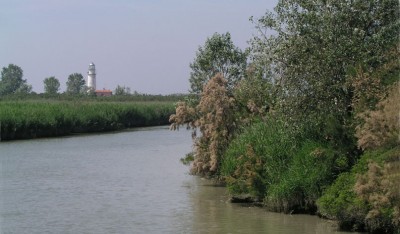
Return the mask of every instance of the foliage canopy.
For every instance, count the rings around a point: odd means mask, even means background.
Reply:
[[[67,93],[71,94],[76,95],[80,93],[85,91],[85,81],[81,73],[74,73],[70,75],[69,75],[67,83],[66,82],[67,88]]]
[[[214,76],[219,73],[227,80],[228,90],[231,90],[236,82],[244,77],[247,64],[247,54],[233,44],[230,33],[220,34],[216,33],[207,39],[203,47],[199,47],[194,60],[190,65],[191,70],[190,79],[191,93],[197,94],[201,94],[204,85]]]
[[[0,87],[0,95],[5,95],[12,94],[16,92],[20,89],[21,91],[22,92],[31,90],[27,84],[25,79],[23,79],[23,70],[18,66],[13,64],[9,64],[7,67],[3,67],[1,72]]]
[[[53,76],[51,77],[45,78],[43,82],[44,84],[44,90],[46,94],[57,94],[59,90],[60,86],[60,81]]]

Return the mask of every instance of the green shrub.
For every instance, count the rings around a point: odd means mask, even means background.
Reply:
[[[295,131],[277,117],[270,117],[266,121],[257,123],[245,130],[230,144],[223,158],[221,173],[225,179],[230,192],[234,195],[247,194],[252,196],[256,199],[263,199],[267,208],[274,211],[315,213],[317,208],[315,202],[340,173],[347,170],[351,165],[348,154],[330,145],[330,141],[310,139],[309,135],[313,135],[311,131]]]
[[[221,172],[222,176],[226,179],[229,190],[234,194],[249,194],[258,198],[264,198],[269,185],[279,181],[283,171],[285,171],[291,159],[293,150],[296,148],[295,138],[289,133],[283,121],[271,118],[264,122],[257,123],[247,129],[230,144],[223,158]]]
[[[333,180],[335,176],[333,172],[335,168],[340,167],[338,154],[332,149],[318,142],[312,141],[305,141],[301,147],[297,150],[289,163],[288,168],[282,173],[282,177],[280,181],[271,185],[266,195],[265,203],[272,210],[288,212],[300,212],[314,213],[316,209],[315,201],[319,198],[323,191]]]
[[[341,228],[348,230],[361,230],[365,229],[371,232],[382,233],[400,233],[400,157],[400,147],[398,146],[390,149],[370,151],[364,154],[350,172],[341,174],[331,186],[325,191],[323,195],[317,202],[320,214],[326,217],[338,220]]]

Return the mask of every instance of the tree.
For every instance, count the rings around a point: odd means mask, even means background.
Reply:
[[[57,94],[59,90],[60,86],[60,83],[58,79],[57,80],[54,76],[50,76],[52,77],[45,78],[43,82],[44,82],[44,89],[46,94]]]
[[[194,160],[191,171],[194,174],[213,176],[218,175],[223,153],[232,139],[235,132],[240,121],[248,118],[240,113],[235,113],[240,109],[237,105],[242,105],[247,106],[249,102],[254,107],[260,103],[252,97],[241,98],[241,103],[237,103],[235,99],[236,94],[245,96],[249,93],[245,89],[251,85],[250,82],[242,82],[247,75],[247,52],[242,52],[238,47],[234,46],[229,33],[221,34],[216,33],[211,37],[206,40],[204,47],[200,47],[196,55],[194,62],[190,64],[192,70],[190,80],[192,94],[198,95],[198,97],[189,97],[183,102],[178,103],[176,109],[176,114],[170,116],[171,129],[177,129],[180,125],[187,124],[188,128],[194,129]],[[266,90],[266,85],[261,81],[256,84],[262,84],[260,90]],[[239,93],[234,90],[237,85],[243,87]],[[201,136],[195,138],[196,130],[200,130]],[[264,102],[259,109],[259,112],[264,112]],[[249,111],[254,112],[255,108]]]
[[[349,228],[366,227],[370,232],[391,233],[399,230],[398,183],[398,140],[399,86],[395,81],[399,79],[399,55],[398,51],[400,22],[399,17],[400,9],[398,0],[355,0],[351,1],[341,0],[280,0],[274,13],[269,13],[255,22],[259,33],[252,41],[252,60],[262,77],[272,76],[277,93],[278,113],[284,116],[285,125],[301,144],[300,152],[293,151],[292,163],[301,158],[307,147],[314,151],[303,155],[309,159],[327,160],[324,150],[331,155],[329,161],[315,161],[309,165],[301,163],[302,169],[307,171],[306,179],[288,183],[287,187],[282,187],[296,174],[295,170],[288,169],[289,180],[283,179],[275,174],[273,178],[278,178],[279,186],[269,188],[264,204],[278,204],[278,199],[271,198],[271,194],[282,195],[274,197],[294,197],[303,204],[312,204],[321,192],[310,198],[302,197],[307,192],[303,190],[304,180],[309,184],[322,184],[317,181],[312,181],[312,168],[330,173],[321,183],[327,183],[320,187],[321,191],[342,172],[349,170],[361,153],[353,136],[354,132],[358,138],[358,146],[366,150],[350,173],[342,173],[331,188],[326,189],[319,205],[321,215],[338,219],[340,224]],[[393,165],[380,169],[373,165],[368,172],[366,166],[370,160],[379,164],[385,161]],[[291,201],[282,199],[281,206],[286,208]],[[267,35],[269,30],[276,31],[271,35]],[[310,141],[318,144],[307,146]],[[367,152],[372,149],[378,149],[374,152]],[[385,94],[383,101],[380,94]],[[326,169],[330,162],[334,163]]]
[[[129,95],[130,95],[131,92],[129,87],[122,86],[118,85],[115,90],[114,92],[116,96]]]
[[[236,129],[235,114],[235,100],[228,95],[227,86],[227,80],[223,78],[221,74],[219,73],[207,82],[201,95],[200,101],[196,107],[191,107],[185,102],[178,102],[176,109],[176,114],[170,115],[171,129],[177,129],[179,125],[188,124],[193,129],[194,145],[194,161],[191,170],[193,174],[213,176],[218,174],[222,156],[226,148],[232,139]],[[200,136],[196,136],[196,128],[201,132]]]
[[[15,92],[15,93],[22,94],[28,94],[32,93],[32,85],[30,85],[25,83],[21,85]]]
[[[85,83],[85,81],[82,75],[83,74],[76,73],[72,73],[74,74],[69,75],[68,80],[66,83],[67,87],[67,93],[71,94],[76,95],[84,91]]]
[[[261,77],[257,73],[254,65],[250,64],[247,69],[246,78],[238,82],[233,91],[233,95],[235,99],[238,110],[237,117],[241,119],[242,124],[252,124],[253,121],[257,121],[257,119],[265,117],[274,107],[275,100],[273,100],[274,97],[272,88],[274,87],[269,80]]]
[[[336,1],[314,0],[310,1],[298,0],[281,0],[275,9],[276,13],[269,13],[255,21],[259,34],[252,41],[252,58],[260,71],[272,75],[277,89],[279,89],[279,103],[280,109],[294,125],[302,125],[314,129],[318,133],[316,137],[349,141],[345,136],[347,127],[352,116],[351,106],[353,95],[349,73],[350,69],[360,63],[371,69],[378,66],[385,51],[392,48],[393,42],[397,40],[399,24],[397,19],[399,12],[398,1],[391,0],[379,1],[372,0]],[[276,31],[271,36],[267,35],[268,30]]]
[[[213,77],[218,73],[221,73],[228,83],[228,89],[231,90],[234,84],[243,77],[246,69],[247,61],[247,53],[242,51],[234,45],[231,39],[230,33],[222,34],[215,33],[212,37],[207,39],[203,47],[199,47],[196,57],[190,67],[192,70],[190,76],[191,93],[196,94],[201,94],[204,85]]]
[[[9,64],[8,67],[3,67],[1,74],[0,87],[0,95],[5,95],[14,93],[24,84],[26,84],[26,80],[23,79],[23,70],[18,66],[13,64]]]

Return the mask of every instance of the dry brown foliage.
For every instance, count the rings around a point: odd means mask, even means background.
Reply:
[[[382,90],[381,80],[379,76],[375,75],[371,75],[370,73],[364,71],[360,65],[356,70],[356,74],[352,80],[352,86],[354,90],[354,94],[352,102],[353,107],[356,111],[360,112],[366,109],[374,109],[374,105],[376,100],[381,96]]]
[[[392,225],[399,228],[400,222],[400,157],[390,162],[385,163],[383,167],[379,166],[376,162],[370,162],[368,165],[368,169],[367,173],[358,176],[357,181],[354,187],[354,190],[359,197],[370,205],[369,212],[365,218],[365,222],[371,230],[378,228]],[[391,216],[391,223],[384,223],[389,221]],[[389,210],[390,214],[386,214]]]
[[[227,86],[227,82],[221,74],[217,74],[204,86],[200,101],[198,105],[194,107],[190,107],[187,103],[183,102],[178,103],[176,109],[176,113],[170,117],[171,129],[177,129],[180,125],[187,124],[188,127],[193,129],[194,145],[194,161],[191,170],[192,174],[207,175],[212,175],[216,173],[219,167],[221,156],[231,140],[236,126],[235,121],[235,100],[228,95]],[[195,134],[197,129],[200,130],[200,135]]]
[[[219,167],[220,162],[219,158],[231,140],[235,126],[234,113],[234,99],[228,96],[227,87],[227,81],[223,78],[221,74],[217,74],[204,86],[199,105],[196,107],[200,117],[195,121],[195,126],[200,130],[201,136],[195,141],[195,159],[192,166],[192,172],[196,174],[211,174],[216,172]]]
[[[196,127],[194,125],[194,121],[196,114],[196,110],[194,107],[190,107],[186,102],[181,101],[177,103],[176,109],[176,113],[171,115],[169,119],[169,121],[171,124],[170,129],[173,130],[178,130],[180,125],[182,125],[186,124],[188,129]]]
[[[352,105],[353,108],[358,114],[367,110],[375,110],[378,101],[384,98],[386,89],[385,80],[397,73],[400,68],[399,58],[400,56],[400,50],[396,46],[389,50],[385,53],[382,58],[382,64],[378,67],[374,69],[371,68],[367,69],[362,66],[358,66],[355,71],[355,75],[350,80],[349,78],[350,85],[353,90]]]
[[[399,120],[400,112],[400,84],[398,81],[389,89],[388,96],[377,104],[377,110],[368,110],[358,114],[357,117],[364,122],[356,127],[356,135],[358,139],[358,145],[363,149],[375,149],[382,146],[388,145],[399,144],[400,142],[400,118]]]
[[[241,155],[237,160],[245,163],[239,164],[240,166],[235,170],[234,174],[227,179],[228,182],[239,184],[237,185],[241,186],[242,191],[246,191],[249,188],[255,188],[259,187],[263,178],[262,172],[263,172],[265,162],[255,153],[253,148],[251,145],[247,145],[247,149],[245,154]],[[251,195],[259,196],[262,194],[255,194],[250,191]]]

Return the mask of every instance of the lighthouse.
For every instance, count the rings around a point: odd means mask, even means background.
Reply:
[[[93,62],[89,64],[88,72],[87,87],[88,87],[90,91],[91,90],[95,91],[96,89],[96,77],[95,64]]]

